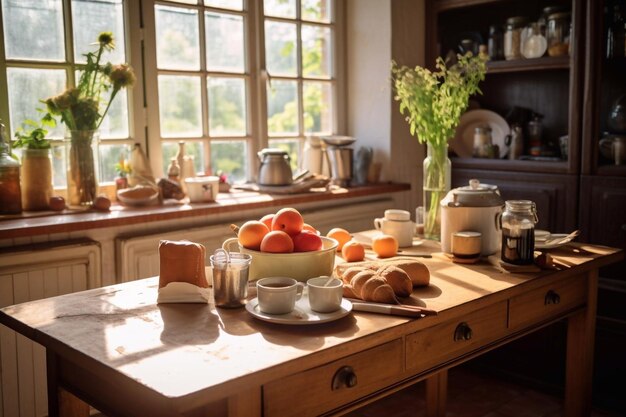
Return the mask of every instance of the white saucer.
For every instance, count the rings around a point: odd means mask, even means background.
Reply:
[[[304,294],[302,298],[296,302],[296,306],[291,313],[279,315],[268,314],[261,311],[258,305],[258,299],[254,298],[247,303],[245,309],[256,318],[265,321],[275,323],[293,325],[305,325],[323,323],[334,321],[346,316],[352,311],[352,304],[349,300],[343,299],[339,310],[329,313],[319,313],[311,310],[307,296]]]

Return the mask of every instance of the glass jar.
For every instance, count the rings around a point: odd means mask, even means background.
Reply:
[[[513,60],[522,58],[521,51],[522,30],[526,24],[526,18],[520,16],[508,18],[506,21],[506,29],[504,35],[504,55],[506,60]]]
[[[489,158],[489,150],[492,144],[492,129],[488,126],[477,126],[475,130],[473,142],[473,157],[484,158]]]
[[[492,61],[500,60],[504,60],[504,40],[503,36],[504,36],[502,28],[500,25],[491,25],[489,29],[488,50],[488,55]]]
[[[546,39],[541,33],[540,28],[538,23],[533,23],[527,27],[528,36],[523,39],[522,44],[522,54],[525,58],[529,59],[542,57],[546,51],[547,47]]]
[[[569,54],[570,32],[570,21],[571,13],[567,12],[561,12],[559,13],[555,13],[548,16],[547,34],[548,50],[548,54],[553,57],[558,56],[564,56]]]
[[[501,218],[502,236],[501,257],[502,261],[512,264],[519,265],[527,265],[534,263],[534,246],[535,242],[534,233],[534,229],[537,222],[536,206],[534,202],[527,200],[509,200],[505,202],[505,210]]]
[[[22,212],[20,177],[20,166],[19,162],[12,158],[9,143],[5,131],[5,126],[0,123],[0,214],[18,214]]]

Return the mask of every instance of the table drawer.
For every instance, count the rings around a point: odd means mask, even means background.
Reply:
[[[389,384],[402,373],[402,341],[398,339],[379,346],[347,357],[343,359],[266,384],[263,388],[264,416],[291,416],[316,415],[333,409],[383,388]]]
[[[587,287],[587,281],[584,275],[575,277],[571,277],[566,280],[561,281],[551,285],[545,286],[510,299],[509,326],[512,330],[522,328],[530,324],[549,319],[569,310],[585,305],[586,301]]]
[[[507,301],[503,301],[468,314],[461,318],[451,320],[427,329],[406,336],[406,363],[407,369],[417,373],[477,349],[486,344],[505,336],[507,331]]]

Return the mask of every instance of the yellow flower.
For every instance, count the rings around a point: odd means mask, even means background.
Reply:
[[[135,83],[136,79],[135,75],[131,67],[127,64],[122,64],[113,66],[109,75],[110,80],[113,85],[114,89],[118,89],[131,86]]]
[[[98,37],[98,43],[103,47],[109,50],[113,50],[115,47],[115,41],[112,32],[102,32]]]

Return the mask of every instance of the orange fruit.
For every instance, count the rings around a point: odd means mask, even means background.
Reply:
[[[381,258],[393,257],[397,254],[399,246],[397,239],[391,235],[387,235],[383,234],[375,237],[372,240],[372,250]]]
[[[333,239],[338,240],[339,244],[336,251],[341,251],[344,245],[352,239],[352,237],[348,231],[344,229],[340,228],[333,228],[328,232],[326,236]]]
[[[260,249],[262,252],[275,253],[291,253],[294,249],[294,245],[292,240],[290,236],[286,233],[282,231],[271,231],[264,236],[262,240],[260,245]]]
[[[306,231],[319,235],[320,233],[319,231],[312,226],[306,223],[304,223],[303,226],[302,231]]]
[[[263,223],[259,221],[248,221],[240,227],[238,234],[238,240],[241,245],[246,248],[254,250],[259,250],[262,241],[266,234],[268,234],[270,231],[267,226]]]
[[[302,231],[304,223],[302,216],[295,208],[283,208],[278,211],[273,218],[271,230],[274,231],[282,231],[291,236],[297,235]]]
[[[260,220],[262,222],[267,226],[270,231],[272,227],[272,221],[275,215],[272,213],[270,214],[268,214],[262,217]]]
[[[342,250],[342,256],[346,262],[354,262],[363,261],[365,256],[365,250],[363,245],[355,241],[351,240],[343,245]]]

